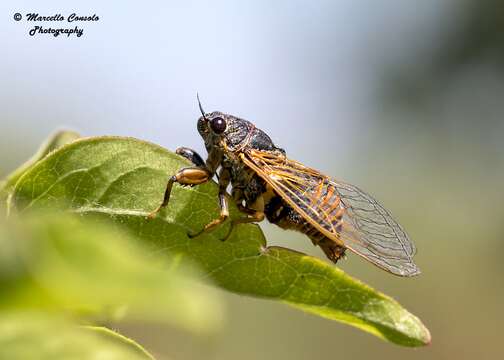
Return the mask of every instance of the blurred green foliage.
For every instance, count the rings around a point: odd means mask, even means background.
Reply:
[[[3,313],[0,322],[0,358],[5,359],[23,360],[28,359],[48,360],[61,359],[96,359],[119,360],[150,360],[154,359],[146,350],[131,340],[106,328],[96,327],[80,327],[76,326],[66,319],[55,316],[50,317],[45,314],[36,313]]]
[[[115,224],[115,229],[126,230],[132,238],[139,239],[155,253],[179,264],[197,264],[206,276],[223,288],[239,293],[279,300],[312,313],[358,327],[397,344],[408,346],[420,346],[430,342],[430,334],[420,321],[392,299],[351,278],[340,270],[314,258],[284,248],[268,247],[259,228],[252,224],[238,226],[226,242],[219,241],[227,231],[227,226],[195,239],[189,239],[186,232],[198,230],[218,213],[216,184],[210,183],[191,189],[176,187],[169,208],[151,222],[145,216],[157,205],[163,192],[167,175],[188,164],[185,160],[157,146],[134,139],[105,137],[78,140],[50,154],[26,171],[18,181],[9,199],[9,205],[13,214],[29,215],[43,209],[65,209],[91,220]],[[85,304],[87,311],[101,310],[103,302],[93,303],[94,294],[100,293],[106,304],[115,304],[115,300],[138,306],[138,315],[149,315],[149,309],[153,310],[153,315],[158,316],[164,311],[144,298],[155,298],[162,301],[168,309],[167,317],[173,314],[181,326],[187,320],[207,319],[208,323],[213,323],[212,310],[189,319],[183,317],[191,306],[197,310],[201,304],[200,298],[210,302],[211,298],[193,295],[179,282],[164,296],[153,289],[160,280],[167,286],[171,282],[153,272],[150,278],[140,269],[145,264],[128,259],[135,251],[126,252],[129,247],[124,243],[115,250],[101,247],[104,242],[114,247],[114,242],[106,240],[106,235],[99,238],[73,229],[74,221],[65,220],[65,224],[45,237],[49,242],[56,241],[59,249],[70,251],[58,252],[56,257],[49,251],[47,264],[54,266],[48,273],[36,270],[38,280],[50,291],[57,288],[54,283],[74,284],[53,296],[65,308]],[[76,255],[79,266],[75,271],[65,272],[57,267],[70,255]],[[71,240],[64,239],[69,232],[83,248],[75,253]],[[105,276],[118,267],[126,277],[118,279]],[[108,265],[107,258],[98,256],[103,253],[119,257]],[[82,290],[80,286],[82,281],[96,288]],[[116,291],[116,284],[121,284],[125,290]],[[237,216],[237,210],[232,206],[232,217]],[[34,233],[46,234],[37,227]],[[37,226],[48,223],[43,218]],[[95,239],[85,245],[85,238]]]
[[[218,328],[221,320],[222,309],[214,291],[194,280],[187,268],[166,264],[166,260],[154,256],[128,236],[95,221],[61,214],[49,216],[35,213],[21,219],[14,218],[0,224],[0,286],[1,290],[0,305],[0,358],[17,359],[45,358],[66,359],[72,354],[79,359],[87,359],[93,350],[98,353],[108,347],[112,355],[117,351],[117,358],[141,358],[137,356],[126,356],[117,344],[108,345],[109,341],[96,341],[96,336],[87,335],[75,325],[107,322],[113,319],[125,318],[135,321],[147,321],[165,323],[198,333],[213,331]],[[27,355],[39,352],[41,357]]]
[[[98,321],[103,321],[124,315],[131,319],[169,322],[197,331],[214,329],[220,319],[220,305],[210,289],[191,281],[189,269],[167,264],[166,259],[154,256],[128,236],[90,219],[77,218],[64,214],[44,215],[40,213],[34,213],[22,219],[12,218],[0,228],[0,246],[3,250],[0,256],[0,278],[3,295],[0,299],[0,308],[4,310],[34,310],[63,311]]]

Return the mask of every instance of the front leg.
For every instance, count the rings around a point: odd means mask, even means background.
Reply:
[[[219,178],[219,201],[220,213],[219,217],[215,219],[206,225],[201,230],[194,234],[188,234],[189,238],[193,238],[202,234],[210,231],[223,222],[229,217],[229,213],[228,200],[226,194],[226,189],[229,184],[230,180],[230,174],[228,170],[222,167]]]
[[[190,185],[192,186],[202,184],[208,182],[213,176],[222,159],[222,153],[219,151],[211,151],[207,160],[204,163],[201,156],[194,151],[188,148],[180,148],[176,150],[178,154],[192,161],[196,166],[181,169],[174,175],[169,178],[166,188],[163,201],[157,208],[148,215],[150,219],[154,218],[161,209],[167,206],[170,196],[173,184],[178,183],[182,185]]]
[[[202,167],[187,167],[189,168],[184,168],[178,171],[175,175],[171,176],[167,184],[163,200],[161,204],[153,211],[147,217],[151,219],[154,218],[161,209],[167,206],[171,193],[172,187],[174,183],[178,183],[182,185],[197,185],[202,184],[206,182],[212,177],[212,173],[206,168]]]
[[[185,147],[180,147],[176,149],[175,153],[187,159],[193,163],[196,167],[200,167],[202,168],[206,167],[205,162],[201,156],[195,151],[189,148]]]
[[[196,167],[200,167],[205,168],[206,164],[202,157],[194,150],[191,149],[186,147],[180,147],[176,149],[175,153],[187,159],[193,163]],[[219,177],[217,174],[217,179],[219,179]]]

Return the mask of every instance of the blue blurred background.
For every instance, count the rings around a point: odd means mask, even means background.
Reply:
[[[138,340],[160,358],[187,359],[296,359],[319,358],[450,359],[497,358],[501,350],[503,311],[504,193],[501,188],[504,178],[504,7],[498,0],[424,1],[183,1],[122,2],[82,1],[69,5],[68,1],[6,1],[0,3],[0,38],[3,50],[0,59],[0,177],[5,175],[32,154],[42,140],[56,128],[72,128],[85,136],[124,135],[149,140],[171,149],[186,145],[206,154],[195,127],[199,113],[195,96],[198,91],[206,111],[220,110],[246,118],[267,132],[291,157],[338,178],[357,184],[376,196],[404,225],[419,249],[416,259],[423,272],[418,278],[402,279],[386,274],[352,255],[340,265],[346,272],[391,295],[423,320],[433,334],[432,346],[415,350],[399,348],[350,327],[299,312],[281,304],[227,294],[228,314],[224,330],[210,338],[195,337],[166,328],[119,324],[120,330]],[[99,15],[98,22],[73,24],[85,29],[82,37],[27,35],[32,26],[67,27],[68,23],[37,23],[13,20],[14,13]],[[323,257],[321,250],[312,247],[306,237],[263,224],[268,241]]]

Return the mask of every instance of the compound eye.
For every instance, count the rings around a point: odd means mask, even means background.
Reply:
[[[213,118],[210,122],[210,126],[213,132],[217,134],[222,134],[226,129],[226,123],[224,119],[220,117],[215,117],[217,118]]]

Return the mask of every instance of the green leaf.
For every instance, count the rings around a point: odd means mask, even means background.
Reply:
[[[395,343],[407,346],[420,346],[430,343],[430,334],[419,319],[400,306],[397,302],[352,278],[339,269],[320,260],[291,250],[268,246],[257,224],[238,225],[226,242],[220,240],[228,230],[229,224],[224,224],[211,233],[190,240],[185,234],[199,230],[207,223],[218,216],[217,186],[213,182],[192,188],[174,187],[169,206],[156,219],[149,221],[144,217],[161,202],[168,176],[189,163],[186,160],[155,145],[129,138],[104,137],[79,140],[53,153],[24,174],[17,184],[12,199],[12,205],[22,212],[35,208],[57,207],[67,208],[76,213],[108,218],[159,251],[171,251],[199,264],[208,276],[221,287],[237,293],[278,300],[317,315],[352,325]],[[239,216],[235,206],[231,206],[231,217]]]
[[[92,320],[105,321],[125,316],[133,320],[165,322],[196,332],[213,331],[220,323],[222,311],[214,290],[194,280],[189,268],[180,266],[173,257],[171,263],[164,257],[154,254],[136,240],[116,229],[110,229],[111,225],[91,219],[78,219],[68,214],[44,215],[34,213],[21,219],[10,219],[8,223],[0,225],[0,305],[0,311],[10,311],[29,310],[71,313]]]
[[[108,329],[96,327],[82,327],[72,324],[69,320],[58,317],[49,317],[45,314],[35,313],[4,313],[0,319],[0,359],[17,359],[66,360],[70,359],[79,360],[97,359],[118,360],[151,360],[155,359],[146,350],[132,340],[125,337]]]
[[[3,213],[6,205],[5,201],[12,190],[19,177],[37,162],[42,159],[50,153],[64,145],[73,141],[80,137],[78,133],[66,130],[60,130],[51,135],[40,147],[36,153],[28,160],[17,169],[7,176],[5,180],[0,181],[0,214]]]

